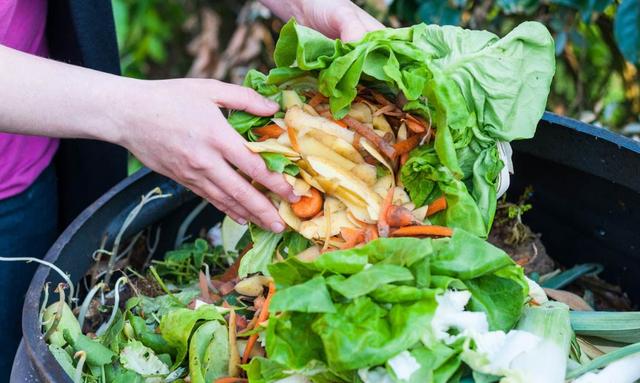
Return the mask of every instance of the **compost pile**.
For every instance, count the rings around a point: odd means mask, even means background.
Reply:
[[[183,244],[139,272],[127,267],[109,290],[112,268],[135,264],[135,241],[130,245],[128,258],[100,249],[110,257],[107,273],[95,272],[85,300],[73,311],[66,301],[63,285],[58,287],[59,300],[42,310],[44,337],[57,361],[76,382],[393,382],[599,382],[604,381],[631,382],[638,378],[640,344],[620,345],[640,341],[631,313],[573,312],[555,290],[544,290],[507,253],[486,241],[496,217],[498,197],[508,186],[510,141],[532,137],[544,107],[554,69],[554,43],[543,25],[525,22],[501,39],[488,32],[425,25],[372,32],[355,44],[331,40],[292,21],[283,27],[275,52],[276,67],[267,75],[250,71],[244,84],[280,102],[282,110],[268,119],[234,111],[228,120],[248,141],[248,148],[262,156],[270,170],[282,173],[302,200],[291,204],[266,191],[289,228],[279,235],[252,225],[240,226],[227,217],[204,238]],[[602,339],[615,342],[603,347]]]

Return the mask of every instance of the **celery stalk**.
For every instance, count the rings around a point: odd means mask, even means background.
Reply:
[[[540,337],[541,341],[532,349],[520,355],[512,362],[511,367],[516,373],[522,377],[522,381],[530,382],[563,383],[565,379],[566,370],[570,344],[573,333],[570,324],[569,309],[567,305],[557,302],[548,302],[539,307],[529,307],[525,308],[523,315],[517,326],[518,330],[525,331]]]

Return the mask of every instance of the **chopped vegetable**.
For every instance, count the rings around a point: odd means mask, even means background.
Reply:
[[[313,217],[319,213],[322,209],[323,203],[323,199],[321,194],[316,188],[311,188],[310,190],[311,196],[302,196],[299,201],[291,204],[291,208],[293,212],[297,217],[302,218],[309,218]]]

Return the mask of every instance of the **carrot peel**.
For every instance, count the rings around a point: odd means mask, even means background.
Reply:
[[[416,134],[403,141],[400,141],[393,145],[395,150],[398,155],[402,155],[408,153],[412,150],[419,145],[423,137],[423,135]]]
[[[390,207],[393,201],[394,192],[395,188],[391,187],[388,191],[382,204],[380,208],[380,215],[378,221],[377,227],[379,235],[383,237],[388,237],[390,228],[387,219],[387,215]]]
[[[270,124],[265,126],[253,129],[253,133],[260,137],[261,140],[265,140],[269,138],[277,138],[285,132],[281,127],[276,124]]]
[[[300,148],[295,130],[291,127],[289,126],[288,125],[287,130],[288,137],[291,143],[292,148],[297,152],[299,153],[301,151]]]
[[[431,216],[447,208],[447,204],[446,197],[442,196],[433,201],[428,207],[427,210],[427,216]]]
[[[361,135],[372,143],[386,156],[390,159],[396,159],[397,154],[393,146],[377,134],[373,129],[357,120],[351,117],[347,116],[343,120],[346,124],[356,132]]]
[[[241,383],[248,382],[248,380],[244,378],[232,377],[223,377],[215,380],[213,383]]]
[[[269,311],[268,311],[271,299],[275,293],[275,284],[272,282],[270,282],[267,296],[259,314],[256,326],[265,321],[269,315]],[[246,347],[243,354],[242,361],[243,365],[247,363],[251,352],[258,338],[258,333],[251,335],[248,340]]]
[[[411,225],[418,223],[417,222],[411,211],[403,206],[399,206],[391,205],[387,211],[387,222],[389,226],[394,227],[403,227]]]
[[[365,238],[364,230],[346,227],[341,229],[341,236],[346,242],[339,247],[342,249],[347,249],[352,248],[359,244],[363,242]]]
[[[445,237],[451,237],[453,234],[453,230],[447,227],[432,225],[418,225],[416,226],[408,226],[397,229],[390,233],[392,237],[422,237],[426,236]]]

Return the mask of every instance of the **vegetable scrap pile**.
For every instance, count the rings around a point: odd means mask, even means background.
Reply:
[[[277,67],[266,74],[250,71],[244,83],[265,96],[280,101],[283,110],[271,119],[238,112],[229,115],[231,124],[250,141],[249,149],[262,154],[269,169],[285,174],[298,193],[306,197],[298,214],[285,203],[279,203],[282,216],[289,225],[309,238],[318,239],[332,247],[346,243],[355,235],[352,231],[343,236],[339,227],[362,229],[366,225],[375,225],[386,234],[392,229],[401,229],[396,235],[434,235],[451,234],[441,228],[407,227],[431,224],[462,229],[486,238],[495,214],[498,193],[508,186],[510,141],[532,137],[544,109],[555,66],[552,38],[542,25],[531,22],[523,23],[502,39],[488,32],[421,24],[410,28],[385,30],[369,33],[359,42],[348,44],[329,39],[290,20],[282,29],[274,54]],[[431,204],[434,216],[425,221]],[[314,189],[327,197],[320,201]],[[365,235],[373,230],[364,228]],[[390,228],[388,224],[402,225]],[[446,204],[447,208],[436,214]]]
[[[508,141],[532,136],[543,109],[554,69],[553,43],[547,31],[538,23],[523,23],[502,40],[487,32],[424,25],[369,33],[359,42],[347,44],[328,39],[291,21],[283,29],[274,55],[278,66],[267,75],[250,71],[245,84],[280,102],[283,109],[273,117],[259,117],[236,111],[228,119],[248,140],[249,149],[261,154],[270,170],[283,173],[302,201],[290,204],[268,193],[289,228],[283,233],[271,233],[253,225],[239,225],[227,217],[210,231],[208,238],[180,245],[144,270],[126,269],[110,290],[105,282],[93,283],[82,303],[66,300],[64,286],[58,286],[59,301],[42,308],[44,336],[54,357],[75,382],[261,382],[301,383],[358,382],[363,383],[474,382],[633,382],[640,377],[640,317],[637,312],[614,313],[581,311],[562,302],[561,290],[544,289],[533,279],[557,288],[591,269],[543,278],[526,278],[523,266],[486,240],[496,212],[497,197],[508,181]]]

